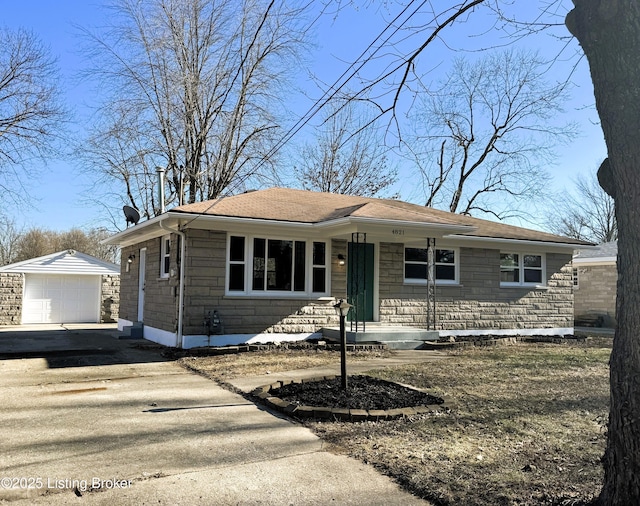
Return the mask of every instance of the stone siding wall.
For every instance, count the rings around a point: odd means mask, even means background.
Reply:
[[[585,317],[594,316],[602,317],[601,323],[608,327],[614,327],[616,315],[616,295],[618,274],[616,264],[602,265],[588,265],[574,264],[578,271],[578,287],[574,288],[575,308],[575,319],[579,320]]]
[[[23,288],[24,276],[19,273],[0,273],[0,325],[21,325]]]
[[[139,248],[136,246],[125,247],[121,249],[121,262],[119,313],[119,318],[134,322],[137,320],[138,275],[139,267]],[[129,264],[128,259],[130,255],[135,255],[136,260]]]
[[[225,296],[226,232],[196,230],[189,230],[188,234],[186,267],[187,281],[185,289],[185,304],[184,335],[205,334],[204,319],[209,312],[217,311],[222,322],[223,332],[227,334],[248,333],[291,333],[314,332],[327,325],[332,325],[337,323],[333,302],[307,298],[296,298]],[[333,250],[346,252],[346,241],[333,246],[330,261],[338,255]],[[339,272],[335,272],[332,281],[339,290],[346,291],[346,285],[342,289]]]
[[[502,329],[561,328],[573,326],[573,305],[571,255],[561,254],[546,254],[548,284],[546,288],[541,289],[501,287],[499,273],[500,250],[472,248],[460,248],[460,285],[452,286],[438,285],[436,289],[436,325],[438,330],[477,330]],[[391,324],[420,327],[426,324],[426,285],[404,285],[403,280],[403,244],[381,243],[380,251],[380,321]]]
[[[112,323],[117,322],[119,313],[120,283],[120,275],[103,275],[101,278],[101,308],[100,321],[103,323]]]
[[[185,265],[185,292],[184,335],[200,335],[205,333],[204,321],[209,312],[217,311],[221,319],[224,333],[231,334],[314,332],[325,326],[334,326],[339,323],[333,307],[335,300],[346,296],[346,265],[340,266],[337,260],[338,254],[347,255],[347,241],[333,239],[327,261],[331,266],[331,298],[225,296],[227,232],[188,229]],[[538,289],[500,287],[499,249],[460,248],[460,284],[452,286],[439,285],[436,290],[436,325],[439,330],[521,329],[571,327],[573,323],[573,303],[571,254],[546,254],[547,287]],[[160,279],[160,238],[122,250],[122,263],[125,267],[121,276],[120,317],[132,321],[137,320],[139,248],[147,247],[146,283],[144,317],[145,324],[172,332],[176,331],[179,288],[179,237],[172,234],[171,251],[172,276],[168,279]],[[424,327],[426,323],[426,286],[404,284],[404,244],[381,243],[379,247],[379,279],[380,321],[387,324]],[[126,273],[127,257],[132,254],[137,256]]]
[[[143,319],[145,324],[160,329],[175,332],[177,328],[177,317],[179,274],[179,236],[172,234],[170,248],[170,265],[173,275],[168,278],[160,278],[160,272],[161,238],[157,238],[122,249],[121,263],[123,267],[120,278],[120,287],[121,291],[119,307],[119,318],[134,322],[138,321],[138,297],[140,254],[141,248],[146,248],[145,291],[144,298]],[[127,260],[130,255],[135,255],[130,265],[127,273]]]

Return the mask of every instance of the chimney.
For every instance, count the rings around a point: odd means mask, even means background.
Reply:
[[[166,212],[164,197],[165,192],[164,189],[164,183],[165,169],[161,167],[157,166],[156,169],[158,177],[158,196],[160,207],[160,215]]]

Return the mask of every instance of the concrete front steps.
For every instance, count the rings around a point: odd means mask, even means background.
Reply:
[[[388,348],[393,349],[406,350],[423,348],[426,342],[433,342],[439,340],[439,332],[411,327],[403,327],[380,324],[379,322],[367,322],[363,331],[360,323],[358,332],[351,331],[351,325],[347,321],[346,332],[347,342],[356,344],[375,343],[385,344]],[[339,327],[326,327],[321,329],[322,335],[328,339],[339,341],[340,337]]]
[[[118,339],[143,339],[143,332],[144,326],[142,322],[134,322],[133,325],[123,327],[122,332],[118,337]]]

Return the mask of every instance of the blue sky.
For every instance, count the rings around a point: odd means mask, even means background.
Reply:
[[[24,27],[35,32],[58,60],[61,70],[66,103],[76,114],[77,121],[71,128],[81,129],[87,113],[86,104],[91,102],[91,95],[78,79],[83,63],[78,47],[80,43],[74,25],[89,27],[101,25],[101,11],[94,2],[79,0],[0,0],[0,24],[10,28]],[[14,217],[25,227],[40,227],[55,230],[67,230],[73,227],[109,226],[101,207],[88,205],[82,194],[89,183],[69,159],[50,160],[43,168],[40,163],[41,176],[29,186],[34,199],[33,205],[15,210]],[[580,174],[593,173],[607,153],[593,105],[593,96],[586,61],[580,61],[574,76],[575,87],[571,101],[566,107],[572,119],[581,125],[581,135],[569,145],[561,147],[557,163],[549,169],[553,176],[553,186],[549,191],[560,193],[566,188],[572,188],[572,181]],[[334,21],[327,18],[318,28],[316,46],[309,60],[310,70],[325,82],[330,83],[340,76],[351,60],[361,52],[378,34],[385,25],[382,13],[373,8],[356,10],[349,7]],[[472,49],[479,43],[467,28],[464,32],[452,31],[447,42],[457,48]],[[536,46],[543,53],[557,51],[557,45],[547,37],[529,40],[527,44]],[[398,188],[403,199],[410,200],[417,197],[411,193],[414,185],[403,173],[401,168],[401,178]],[[429,65],[436,67],[451,57],[452,53],[442,47],[429,54]],[[312,104],[301,97],[298,102],[300,111],[304,112]],[[301,73],[301,81],[307,80],[307,73]],[[484,28],[478,27],[476,32],[480,34]],[[398,12],[390,7],[388,12]]]

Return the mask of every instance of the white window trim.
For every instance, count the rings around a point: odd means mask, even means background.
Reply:
[[[227,234],[225,265],[225,295],[242,295],[246,294],[247,286],[247,260],[248,238],[246,235],[238,234]],[[231,273],[230,265],[243,265],[244,269],[243,290],[229,290],[230,276],[230,271]],[[244,257],[242,261],[238,260],[230,261],[231,236],[242,238],[244,239]]]
[[[263,297],[267,298],[271,297],[296,299],[297,298],[321,298],[330,296],[331,290],[330,284],[331,246],[330,240],[280,236],[261,234],[248,235],[228,233],[227,240],[225,266],[225,296],[232,297],[247,297],[258,298]],[[255,238],[276,241],[305,242],[305,287],[304,291],[260,290],[252,290],[254,242]],[[229,264],[244,264],[244,290],[229,290],[229,279],[230,273]],[[238,261],[230,262],[230,242],[232,236],[245,238],[245,257],[243,262]],[[325,292],[312,292],[313,267],[325,267]],[[325,242],[325,265],[323,266],[313,264],[313,242]],[[294,274],[292,265],[292,278]]]
[[[435,282],[436,286],[440,285],[445,286],[447,285],[452,286],[456,286],[460,284],[460,248],[456,247],[451,247],[444,245],[436,245],[435,250],[453,250],[455,259],[454,266],[454,280],[440,280],[436,279]],[[405,246],[403,248],[403,279],[405,285],[427,285],[427,279],[409,278],[404,277],[406,263],[405,256],[405,249],[410,248],[427,249],[414,246]],[[414,264],[419,262],[409,262]],[[435,273],[435,264],[434,266],[434,275]]]
[[[160,266],[160,279],[168,279],[170,276],[171,267],[170,266],[170,247],[171,235],[169,234],[161,237],[161,241]],[[168,255],[169,257],[169,266],[166,273],[164,269],[165,265],[165,260]],[[169,251],[167,251],[167,240],[169,243]]]
[[[500,281],[500,287],[505,288],[519,288],[524,287],[545,289],[548,288],[547,283],[546,254],[541,252],[529,251],[500,250],[500,255],[505,254],[517,254],[519,258],[518,264],[519,278],[522,281],[516,282],[506,282]],[[524,282],[524,255],[533,255],[541,257],[541,283],[531,282]],[[502,268],[499,262],[499,270]]]

